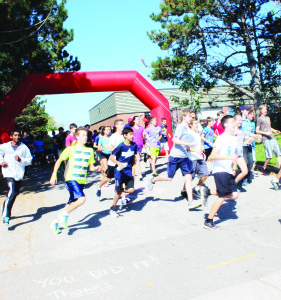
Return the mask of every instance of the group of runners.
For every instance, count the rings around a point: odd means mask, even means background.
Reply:
[[[113,203],[109,210],[110,215],[118,217],[117,203],[121,197],[121,205],[127,205],[129,200],[125,196],[134,192],[134,183],[136,175],[142,182],[144,176],[140,162],[143,154],[144,161],[148,161],[152,170],[148,178],[148,188],[151,192],[157,181],[172,181],[179,168],[184,178],[184,184],[181,193],[183,197],[187,198],[189,211],[207,204],[209,195],[215,195],[219,197],[214,201],[209,214],[203,225],[207,229],[217,230],[222,227],[212,222],[222,203],[227,199],[237,200],[241,188],[251,183],[251,171],[255,157],[255,139],[262,140],[265,149],[266,159],[262,171],[266,174],[268,164],[274,152],[281,168],[281,151],[278,143],[272,132],[281,133],[271,127],[266,105],[259,106],[257,124],[253,121],[255,113],[250,107],[243,104],[240,108],[240,113],[233,116],[218,112],[218,120],[208,117],[206,121],[206,127],[203,129],[198,120],[195,113],[187,109],[181,111],[181,123],[177,125],[173,138],[173,146],[169,154],[167,126],[165,118],[161,119],[161,126],[157,126],[157,120],[153,117],[145,120],[146,128],[140,126],[141,118],[137,115],[126,124],[120,118],[114,122],[114,131],[112,135],[112,126],[105,126],[101,128],[94,140],[93,147],[86,144],[89,139],[89,129],[71,124],[71,133],[72,139],[69,146],[64,149],[56,161],[50,182],[54,186],[57,182],[57,173],[63,161],[67,162],[65,170],[65,180],[70,197],[64,208],[50,225],[55,234],[60,233],[62,228],[68,228],[68,218],[70,213],[87,201],[83,191],[88,168],[92,171],[101,171],[103,177],[96,185],[96,197],[101,197],[102,187],[115,178],[115,194],[113,198]],[[27,146],[20,142],[20,134],[19,130],[12,130],[11,135],[11,142],[0,145],[0,164],[9,189],[2,208],[3,225],[9,225],[12,207],[18,194],[25,167],[31,164],[32,157]],[[167,164],[167,175],[158,175],[156,169],[157,159],[161,149],[165,149]],[[212,170],[217,190],[210,190],[205,183],[210,174],[206,162],[209,159],[214,161]],[[275,190],[279,189],[281,170],[271,182]],[[199,180],[195,188],[192,188],[192,182],[197,175]]]

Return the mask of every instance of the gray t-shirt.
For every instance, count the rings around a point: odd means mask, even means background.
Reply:
[[[257,126],[259,126],[261,131],[269,131],[272,133],[269,135],[264,135],[263,133],[262,138],[264,140],[273,139],[274,137],[274,136],[271,129],[271,122],[269,117],[264,117],[260,116],[262,117],[258,117],[257,122]]]
[[[188,136],[190,133],[190,127],[189,129],[188,125],[178,124],[180,125],[177,125],[174,135],[174,137],[176,137],[185,142],[189,142],[188,137]],[[180,158],[184,158],[188,157],[187,147],[188,146],[184,145],[175,144],[175,142],[171,150],[170,155],[172,157]]]

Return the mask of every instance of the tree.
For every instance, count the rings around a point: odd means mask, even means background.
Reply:
[[[229,1],[219,0],[163,0],[160,6],[161,12],[150,16],[154,21],[161,23],[161,30],[157,31],[153,30],[148,35],[153,42],[158,44],[162,50],[168,50],[169,55],[164,58],[159,57],[156,62],[152,63],[152,80],[167,80],[179,86],[182,90],[196,92],[200,89],[207,92],[220,82],[226,83],[254,102],[256,109],[262,102],[263,96],[268,93],[274,93],[274,89],[281,83],[279,66],[281,59],[281,29],[280,8],[277,1],[261,0],[233,0]],[[242,85],[242,80],[248,84]]]
[[[49,115],[45,110],[45,106],[46,100],[41,100],[40,97],[35,97],[25,109],[19,114],[15,120],[15,127],[22,131],[26,131],[36,136],[42,132],[56,130],[57,128],[54,118],[49,116]]]
[[[59,5],[56,0],[44,0],[40,1],[34,0],[23,0],[19,1],[7,0],[0,2],[0,99],[2,99],[9,90],[17,85],[18,81],[23,78],[29,73],[37,73],[67,71],[78,71],[80,68],[80,63],[76,57],[70,56],[68,52],[64,49],[67,44],[72,41],[74,35],[73,30],[67,30],[62,26],[67,17],[67,11],[65,8],[66,0],[62,0]]]

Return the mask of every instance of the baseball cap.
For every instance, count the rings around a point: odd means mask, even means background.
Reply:
[[[240,111],[246,110],[250,110],[252,108],[246,105],[242,105],[240,108]]]

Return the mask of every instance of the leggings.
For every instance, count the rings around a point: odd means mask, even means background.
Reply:
[[[8,194],[3,204],[2,209],[2,217],[11,217],[11,213],[12,207],[15,201],[15,200],[19,193],[21,182],[22,181],[17,181],[13,178],[9,177],[7,177],[5,178],[8,186]]]

